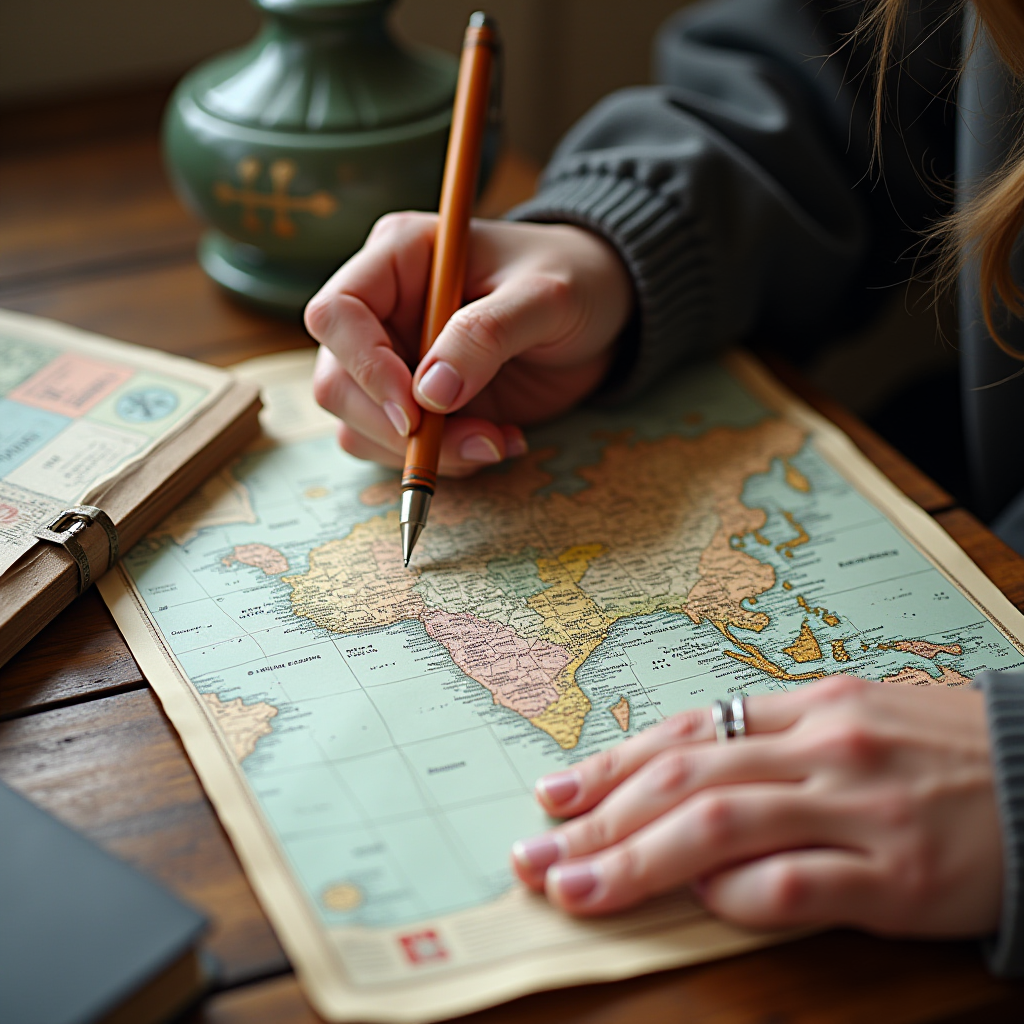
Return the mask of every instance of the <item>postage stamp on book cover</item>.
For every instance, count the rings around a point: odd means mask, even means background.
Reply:
[[[55,322],[0,310],[0,576],[38,543],[33,531],[63,508],[88,501],[101,486],[166,442],[216,399],[230,382],[222,373],[201,364],[93,335]]]
[[[741,356],[683,372],[637,406],[581,412],[531,433],[529,455],[468,481],[444,481],[410,572],[401,567],[397,475],[340,453],[329,418],[313,411],[308,356],[261,360],[241,372],[268,380],[265,437],[133,551],[99,586],[177,729],[313,1002],[327,1019],[427,1022],[542,988],[612,978],[720,956],[780,938],[744,933],[709,918],[683,892],[606,921],[572,921],[514,883],[508,867],[509,845],[549,824],[532,797],[533,781],[681,711],[730,694],[780,691],[842,670],[895,685],[964,685],[979,669],[1021,667],[1024,620],[932,519],[901,495],[838,431],[779,388],[753,361]]]

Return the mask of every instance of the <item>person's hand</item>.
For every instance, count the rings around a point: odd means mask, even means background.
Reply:
[[[321,346],[313,384],[317,402],[340,418],[339,441],[350,454],[400,468],[408,435],[420,423],[421,409],[461,414],[447,421],[439,471],[460,476],[527,450],[521,427],[552,417],[576,405],[600,383],[610,367],[613,343],[628,320],[633,300],[630,277],[614,249],[596,235],[573,226],[477,221],[472,222],[465,289],[466,305],[451,318],[424,361],[416,368],[437,215],[401,212],[378,220],[364,247],[335,273],[306,307],[305,323]]]
[[[598,915],[628,907],[654,895],[689,883],[710,911],[739,925],[759,928],[848,925],[888,934],[944,936],[980,935],[996,930],[1002,886],[1002,854],[983,698],[978,691],[899,687],[835,677],[785,694],[749,697],[745,704],[748,737],[717,744],[709,710],[680,714],[626,742],[537,783],[538,798],[552,815],[572,818],[545,835],[515,843],[512,862],[522,880],[574,915]]]

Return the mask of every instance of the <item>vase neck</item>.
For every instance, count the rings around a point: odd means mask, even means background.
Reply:
[[[358,26],[383,25],[388,11],[396,0],[251,0],[255,5],[271,18],[281,19],[296,26],[303,23],[311,25]]]
[[[202,75],[195,99],[209,113],[233,122],[271,130],[346,132],[374,130],[415,122],[451,106],[458,64],[450,55],[402,45],[390,34],[386,16],[392,0],[255,0],[267,12],[262,32],[248,47],[212,62]]]

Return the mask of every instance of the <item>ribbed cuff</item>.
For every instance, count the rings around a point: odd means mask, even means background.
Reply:
[[[999,930],[995,937],[984,944],[989,967],[995,974],[1014,977],[1024,976],[1024,673],[984,671],[975,678],[974,685],[984,691],[997,798],[1002,828],[1004,860],[1003,898]]]
[[[637,296],[638,316],[620,341],[621,353],[602,391],[602,398],[626,399],[659,378],[674,362],[707,349],[712,332],[711,278],[707,240],[692,216],[683,213],[677,198],[660,194],[656,189],[630,176],[586,169],[561,174],[544,183],[538,195],[509,212],[509,220],[574,224],[599,234],[617,250],[631,276]]]

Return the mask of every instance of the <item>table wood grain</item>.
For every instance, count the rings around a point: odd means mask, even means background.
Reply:
[[[214,989],[189,1017],[193,1024],[310,1024],[318,1019],[309,1007],[178,739],[96,592],[81,596],[2,670],[0,678],[0,778],[93,840],[162,881],[207,914],[212,924],[204,944],[221,965]],[[132,96],[85,101],[21,115],[0,112],[0,132],[8,142],[0,159],[0,306],[55,318],[104,334],[222,365],[257,355],[312,345],[301,324],[270,318],[227,297],[204,277],[193,258],[199,227],[174,199],[161,167],[155,127],[166,87]],[[538,994],[465,1018],[481,1024],[521,1020],[602,1024],[638,1021],[752,1022],[991,1022],[1016,1019],[1024,990],[986,974],[976,944],[886,941],[851,932],[831,932],[737,958],[616,983]],[[808,388],[795,372],[777,361],[772,368],[809,403],[844,429],[864,453],[941,524],[1015,604],[1024,608],[1024,562],[949,496],[846,410]],[[493,216],[531,194],[537,168],[506,155],[480,208]]]
[[[883,943],[852,932],[836,931],[759,953],[623,981],[536,994],[459,1019],[466,1024],[510,1024],[529,1020],[533,1024],[656,1024],[661,1021],[694,1024],[880,1024],[910,1024],[924,1020],[941,1020],[950,1024],[1019,1022],[1019,995],[1011,985],[993,985],[966,944]],[[213,997],[188,1019],[188,1024],[317,1024],[321,1021],[306,1001],[294,977],[286,976]]]

